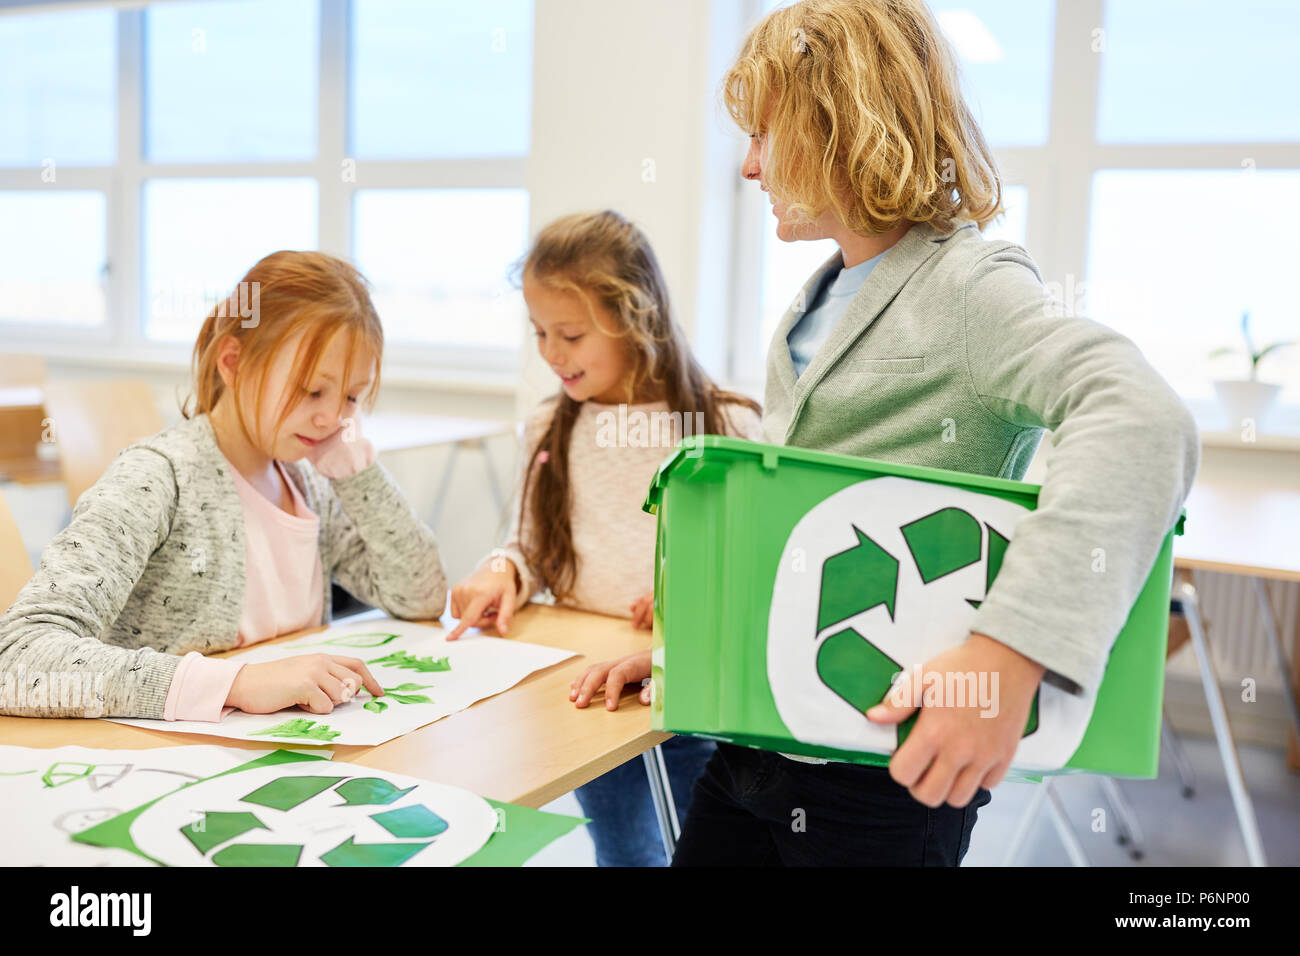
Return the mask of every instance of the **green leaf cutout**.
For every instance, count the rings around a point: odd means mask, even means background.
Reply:
[[[298,737],[315,740],[330,741],[343,733],[331,729],[328,725],[312,720],[301,718],[293,718],[269,728],[263,730],[248,732],[248,736]]]
[[[315,646],[332,645],[359,648],[366,648],[381,647],[400,637],[400,635],[394,633],[374,632],[357,634],[343,635],[310,645]]]
[[[375,664],[400,669],[409,669],[424,673],[450,671],[449,657],[435,659],[431,657],[413,657],[405,651],[400,650],[391,653],[383,657],[367,661],[368,664]]]

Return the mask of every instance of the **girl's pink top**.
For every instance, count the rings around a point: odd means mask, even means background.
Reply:
[[[245,590],[238,634],[240,647],[320,624],[323,598],[322,571],[319,546],[319,517],[311,511],[278,460],[274,465],[292,495],[294,514],[289,514],[258,492],[232,465],[230,470],[242,503],[245,531]],[[164,719],[218,721],[223,715],[223,708],[241,664],[234,660],[206,658],[197,652],[188,653],[176,669],[165,704]]]

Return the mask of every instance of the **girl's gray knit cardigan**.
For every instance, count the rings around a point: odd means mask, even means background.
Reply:
[[[173,674],[184,653],[221,651],[236,647],[245,581],[245,543],[242,505],[227,462],[218,447],[207,415],[198,415],[121,451],[97,483],[79,498],[70,523],[47,547],[35,574],[0,620],[0,714],[54,717],[161,717]],[[304,461],[285,463],[285,470],[320,520],[319,543],[324,591],[321,624],[330,623],[330,580],[334,580],[360,599],[403,619],[433,619],[445,609],[446,581],[433,533],[412,509],[380,463],[346,478],[330,482]]]

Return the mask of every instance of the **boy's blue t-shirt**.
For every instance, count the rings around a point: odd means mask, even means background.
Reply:
[[[797,378],[802,375],[823,343],[846,310],[851,301],[884,254],[884,252],[851,268],[832,272],[822,283],[809,309],[793,326],[786,337]]]

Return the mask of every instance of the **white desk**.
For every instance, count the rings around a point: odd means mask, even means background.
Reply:
[[[461,449],[477,450],[483,459],[490,493],[500,515],[506,508],[506,497],[486,445],[487,439],[515,432],[515,424],[506,421],[459,418],[419,414],[387,413],[368,416],[363,421],[363,432],[379,453],[445,446],[450,446],[448,458],[440,478],[429,522],[431,528],[437,528]]]

